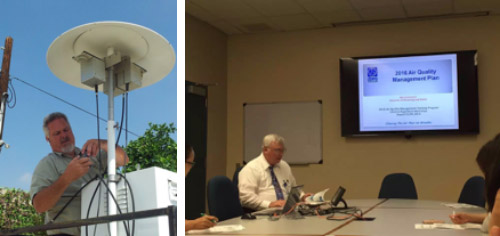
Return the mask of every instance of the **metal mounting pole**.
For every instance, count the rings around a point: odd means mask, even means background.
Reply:
[[[108,215],[115,215],[117,211],[116,206],[111,195],[116,196],[116,165],[115,144],[114,121],[114,71],[112,66],[108,68],[108,74],[107,78],[106,83],[108,83],[108,117],[107,130],[108,138],[107,142],[108,162],[108,184],[109,188],[108,199]],[[117,226],[116,222],[111,222],[109,226],[110,226],[110,236],[117,236]]]

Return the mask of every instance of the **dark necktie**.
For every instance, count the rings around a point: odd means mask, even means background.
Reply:
[[[282,190],[274,172],[273,167],[274,166],[271,166],[269,167],[272,180],[272,183],[275,189],[277,200],[284,200],[284,198]]]

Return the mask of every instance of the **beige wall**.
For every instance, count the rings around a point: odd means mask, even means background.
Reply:
[[[191,16],[186,14],[186,27],[185,31],[186,37],[186,80],[197,83],[208,85],[207,151],[207,181],[212,177],[218,175],[224,175],[226,170],[226,136],[227,118],[226,105],[227,101],[226,94],[227,86],[226,82],[227,40],[227,36],[218,30],[207,24],[196,19]]]
[[[348,27],[296,32],[230,36],[228,40],[227,57],[227,154],[226,175],[232,176],[236,163],[241,163],[243,159],[243,103],[266,102],[323,100],[323,164],[292,167],[297,182],[306,186],[306,191],[314,192],[330,187],[329,197],[340,184],[347,188],[346,198],[377,198],[382,179],[386,174],[394,172],[407,172],[413,176],[420,199],[431,199],[456,202],[463,184],[469,176],[481,174],[474,160],[479,148],[500,130],[500,80],[497,72],[500,65],[500,17],[489,17],[467,18],[380,25]],[[480,136],[418,136],[408,140],[402,137],[356,138],[341,138],[340,130],[339,57],[465,50],[477,49],[479,53]],[[187,75],[191,61],[187,60]]]

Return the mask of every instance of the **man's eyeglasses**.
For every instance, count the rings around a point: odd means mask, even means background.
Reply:
[[[195,162],[186,161],[186,162],[184,163],[189,164],[193,166],[197,163]]]
[[[273,148],[267,147],[275,153],[278,154],[282,154],[286,152],[286,149],[282,148],[284,149],[280,148]]]

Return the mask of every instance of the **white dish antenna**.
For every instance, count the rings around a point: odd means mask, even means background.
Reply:
[[[81,64],[77,61],[84,51],[92,56],[104,62],[106,68],[123,57],[130,58],[131,63],[136,65],[142,69],[142,77],[140,83],[134,83],[130,90],[151,85],[162,79],[171,72],[175,63],[175,54],[173,48],[167,40],[159,34],[148,28],[139,25],[123,22],[108,21],[110,22],[95,22],[79,26],[69,30],[55,39],[50,46],[47,53],[47,62],[50,69],[58,78],[73,86],[85,89],[93,90],[95,87],[82,83],[82,75]],[[120,83],[120,78],[117,76],[115,84],[120,89],[124,89]],[[99,86],[99,90],[105,92],[102,83]],[[101,72],[106,69],[103,67]]]

